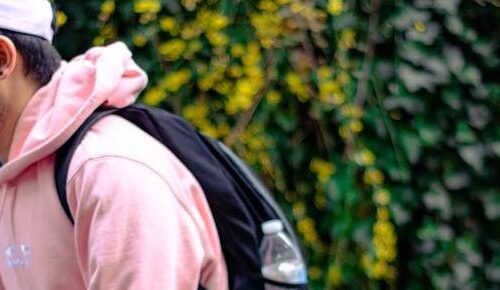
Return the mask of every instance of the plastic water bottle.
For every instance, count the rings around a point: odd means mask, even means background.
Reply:
[[[279,220],[272,220],[263,223],[262,228],[264,235],[260,248],[260,252],[262,261],[262,275],[267,279],[276,282],[288,284],[296,284],[297,288],[282,287],[266,283],[265,290],[297,289],[307,289],[307,273],[306,267],[299,250],[283,230],[283,223]]]

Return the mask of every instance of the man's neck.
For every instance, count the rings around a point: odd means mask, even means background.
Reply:
[[[6,98],[6,103],[0,105],[0,159],[3,164],[7,163],[18,121],[25,107],[31,98],[38,89],[32,82],[26,81],[19,84],[18,88],[21,88],[17,93]]]

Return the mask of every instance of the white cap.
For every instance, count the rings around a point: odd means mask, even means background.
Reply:
[[[283,230],[283,224],[281,220],[277,219],[268,221],[262,223],[261,227],[264,234],[271,234],[279,232]]]
[[[54,34],[54,26],[53,28],[54,15],[52,7],[49,1],[45,0],[0,0],[0,28],[16,32],[37,36],[51,42]]]

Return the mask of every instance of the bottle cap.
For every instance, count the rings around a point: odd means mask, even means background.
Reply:
[[[264,234],[271,234],[279,232],[283,230],[283,224],[281,220],[276,219],[274,220],[267,221],[263,223],[262,223],[261,227]]]

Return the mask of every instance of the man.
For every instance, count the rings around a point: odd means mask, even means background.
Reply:
[[[121,43],[95,48],[67,63],[60,61],[60,56],[50,43],[54,33],[53,12],[48,0],[1,0],[0,5],[0,157],[3,164],[0,170],[0,290],[81,290],[142,289],[153,290],[198,289],[199,284],[208,289],[227,289],[227,273],[214,222],[202,191],[190,172],[161,144],[127,121],[117,116],[106,117],[94,125],[76,151],[69,169],[67,188],[67,198],[75,222],[74,227],[68,220],[59,202],[54,183],[54,153],[95,109],[102,105],[121,107],[131,104],[146,85],[147,76],[133,61],[127,48]]]

